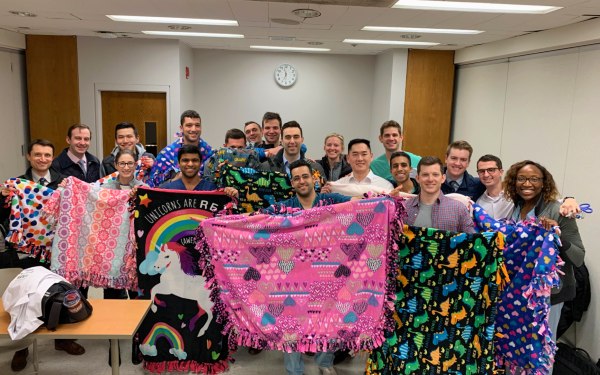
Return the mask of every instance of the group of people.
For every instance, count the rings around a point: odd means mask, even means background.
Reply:
[[[386,121],[381,125],[379,139],[386,151],[374,159],[369,139],[351,139],[346,146],[344,136],[334,132],[325,137],[323,148],[325,155],[316,161],[308,158],[301,125],[296,120],[283,123],[278,113],[266,112],[261,123],[247,121],[242,129],[231,129],[226,132],[223,147],[235,150],[254,149],[260,160],[258,170],[286,173],[296,196],[277,205],[304,209],[362,198],[365,191],[405,196],[407,213],[406,224],[458,232],[475,232],[474,224],[466,200],[481,205],[494,219],[536,220],[547,228],[559,226],[561,234],[560,256],[565,262],[560,288],[553,290],[550,314],[550,327],[555,332],[563,303],[574,297],[575,281],[573,268],[582,265],[585,252],[574,217],[579,210],[577,202],[571,197],[558,202],[559,193],[551,173],[539,163],[527,160],[511,165],[505,176],[501,160],[493,155],[484,155],[477,162],[477,178],[467,172],[474,151],[467,141],[454,141],[447,147],[445,162],[434,156],[419,156],[402,149],[402,128],[395,120]],[[231,186],[219,186],[203,176],[203,167],[216,151],[202,137],[201,116],[194,110],[182,112],[180,122],[180,138],[166,147],[155,157],[144,149],[134,124],[125,122],[115,126],[115,149],[102,161],[88,151],[93,133],[87,125],[77,124],[68,128],[66,140],[69,145],[55,158],[53,144],[46,140],[32,140],[26,156],[31,167],[20,177],[56,189],[64,178],[70,176],[92,183],[109,174],[116,172],[115,177],[103,186],[112,189],[132,189],[144,185],[166,189],[208,191],[221,189],[229,196],[236,197],[240,193]],[[28,267],[39,265],[39,261],[10,250],[0,255],[0,267]],[[303,374],[303,363],[299,352],[285,355],[285,366],[289,374]],[[323,374],[335,374],[333,353],[317,353],[315,359]],[[86,349],[72,340],[56,340],[55,348],[73,355],[82,355]],[[11,366],[14,372],[25,368],[28,352],[27,348],[15,353]],[[104,298],[128,298],[124,291],[106,289]],[[7,208],[2,206],[2,220],[7,218]],[[457,194],[468,199],[454,199]],[[275,206],[265,212],[276,212]],[[4,189],[2,195],[10,194]]]

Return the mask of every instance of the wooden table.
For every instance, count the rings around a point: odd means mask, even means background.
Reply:
[[[58,326],[56,331],[50,331],[42,326],[27,337],[35,336],[36,337],[56,339],[109,339],[111,343],[111,361],[113,375],[119,375],[119,339],[131,339],[137,330],[148,310],[151,300],[118,300],[90,299],[93,309],[92,315],[84,321],[72,324],[62,324]],[[10,315],[5,311],[0,299],[0,337],[9,339],[8,326],[10,322]]]

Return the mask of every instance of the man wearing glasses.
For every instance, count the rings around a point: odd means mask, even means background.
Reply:
[[[492,217],[496,220],[509,217],[514,207],[513,203],[508,201],[504,197],[502,186],[502,174],[503,176],[502,162],[499,158],[493,155],[488,154],[481,157],[477,163],[477,172],[480,180],[486,189],[476,202]]]

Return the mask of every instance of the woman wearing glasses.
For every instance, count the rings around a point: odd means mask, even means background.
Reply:
[[[136,166],[137,162],[134,152],[127,149],[117,151],[115,158],[114,166],[118,172],[118,176],[116,179],[107,181],[103,186],[105,188],[121,190],[130,190],[138,186],[144,185],[143,182],[135,178]]]
[[[560,286],[552,289],[549,323],[553,336],[553,340],[557,340],[555,334],[558,324],[562,307],[565,302],[575,298],[575,287],[574,266],[578,267],[583,264],[585,251],[575,218],[562,216],[559,213],[560,203],[556,200],[559,194],[554,179],[545,167],[532,161],[526,160],[511,166],[506,175],[503,186],[505,196],[515,204],[512,214],[512,218],[517,221],[531,219],[536,220],[547,229],[557,225],[560,229],[560,239],[562,243],[559,249],[559,255],[565,263],[562,269],[563,273],[560,277]]]

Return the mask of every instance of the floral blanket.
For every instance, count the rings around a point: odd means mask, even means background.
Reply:
[[[385,340],[383,332],[393,327],[392,313],[395,283],[394,261],[404,207],[390,198],[380,197],[370,199],[318,207],[285,215],[226,216],[205,220],[198,232],[201,265],[211,287],[215,310],[226,319],[225,331],[230,333],[230,342],[245,346],[275,350],[309,352],[349,349],[371,349],[379,347]]]
[[[76,286],[91,286],[107,288],[128,289],[137,289],[137,274],[135,270],[135,254],[133,244],[130,240],[131,219],[128,210],[129,192],[102,188],[93,184],[89,184],[73,177],[67,177],[65,189],[58,189],[44,207],[44,211],[55,218],[56,225],[51,257],[51,270],[60,275]]]

